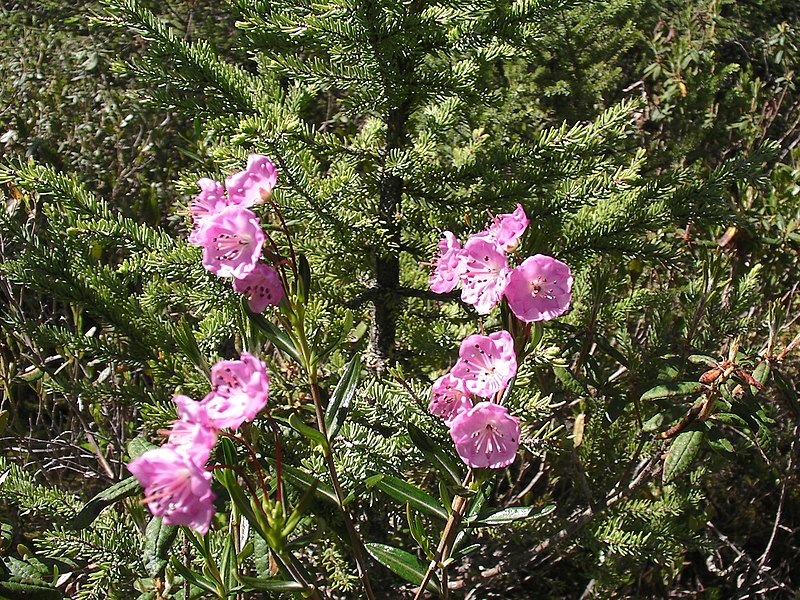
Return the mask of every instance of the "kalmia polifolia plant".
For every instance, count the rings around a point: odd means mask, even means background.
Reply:
[[[470,335],[462,341],[456,365],[432,385],[429,411],[443,419],[450,432],[455,449],[469,470],[462,487],[475,491],[490,480],[492,472],[514,463],[520,444],[520,418],[509,413],[505,403],[525,354],[541,339],[541,322],[561,316],[571,302],[572,275],[567,265],[541,253],[521,260],[515,250],[529,222],[520,204],[513,213],[496,216],[484,231],[471,235],[463,245],[450,231],[444,234],[429,282],[433,292],[446,293],[461,285],[461,298],[483,316],[500,306],[508,329]],[[133,459],[127,466],[145,489],[144,504],[167,525],[183,525],[205,536],[215,515],[212,471],[227,490],[235,507],[267,542],[287,576],[310,596],[319,596],[320,592],[287,551],[288,538],[303,516],[303,500],[290,512],[283,489],[279,431],[268,410],[269,378],[265,362],[245,350],[238,360],[222,360],[210,367],[210,393],[199,402],[181,394],[173,398],[178,417],[166,435],[166,443]],[[375,599],[367,572],[364,543],[350,517],[332,456],[332,440],[327,429],[319,372],[320,352],[306,339],[304,317],[310,276],[303,257],[295,255],[290,232],[274,204],[291,255],[284,259],[275,240],[266,233],[252,207],[269,201],[278,176],[275,167],[267,156],[250,155],[246,169],[227,178],[224,184],[206,178],[197,181],[201,191],[190,205],[193,227],[188,241],[202,249],[202,264],[209,273],[232,280],[232,288],[244,297],[253,316],[274,305],[293,357],[307,376],[329,477],[340,508],[365,595]],[[269,486],[258,453],[238,430],[254,418],[264,412],[275,435],[275,477]],[[456,497],[438,547],[425,574],[417,578],[419,598],[437,569],[448,556],[469,502],[466,494]],[[211,459],[219,437],[245,446],[258,480],[254,481],[239,465]],[[222,594],[231,590],[223,575],[206,582]],[[207,545],[188,533],[210,566],[214,562]],[[267,242],[271,248],[269,261],[262,261]],[[232,455],[229,446],[216,454]],[[240,483],[251,493],[247,500]]]
[[[520,443],[520,419],[509,413],[505,403],[520,365],[531,348],[541,340],[541,322],[553,319],[563,314],[570,306],[573,277],[568,266],[555,258],[540,254],[528,257],[512,268],[510,262],[517,258],[515,250],[529,223],[522,206],[518,205],[513,213],[496,216],[484,231],[469,236],[464,245],[448,230],[439,244],[439,257],[434,261],[430,281],[431,290],[438,293],[452,292],[460,283],[462,301],[473,306],[479,315],[487,315],[500,304],[509,330],[469,335],[461,342],[458,360],[449,372],[433,382],[429,411],[444,419],[458,454],[469,469],[462,486],[476,491],[490,479],[484,469],[501,469],[514,463]],[[421,598],[437,567],[444,570],[469,502],[467,495],[455,498],[446,527],[414,598]]]

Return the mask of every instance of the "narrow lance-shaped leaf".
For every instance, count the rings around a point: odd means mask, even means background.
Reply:
[[[179,529],[176,525],[163,525],[163,517],[153,517],[149,522],[145,531],[145,543],[143,551],[143,559],[148,575],[154,578],[162,575],[169,559],[171,549]]]
[[[260,578],[241,575],[237,575],[237,580],[248,589],[266,591],[274,593],[287,592],[285,593],[300,592],[307,589],[300,583],[292,581],[286,581]]]
[[[367,543],[365,545],[368,552],[379,562],[396,574],[407,581],[417,586],[422,582],[427,568],[413,555],[403,550],[387,545],[375,543]],[[426,589],[431,592],[438,595],[440,592],[438,581],[435,576],[426,584]]]
[[[297,413],[292,413],[287,421],[288,425],[293,429],[310,440],[316,445],[320,445],[324,448],[328,448],[328,442],[322,433],[315,428],[305,424]]]
[[[663,475],[663,480],[665,483],[671,481],[678,475],[686,470],[699,452],[704,435],[704,432],[700,430],[688,430],[680,433],[673,442],[665,460]]]
[[[641,397],[641,401],[647,401],[671,397],[680,397],[694,395],[704,390],[706,386],[699,382],[683,381],[685,382],[673,382],[659,385],[645,392]]]
[[[136,494],[141,490],[141,486],[135,477],[131,476],[124,480],[117,483],[93,497],[81,510],[73,519],[70,524],[71,528],[77,530],[83,529],[93,522],[105,508],[118,501]]]
[[[440,445],[439,445],[417,426],[412,423],[408,423],[407,428],[412,441],[428,460],[431,464],[450,479],[457,485],[461,485],[464,475],[462,470],[446,453]]]
[[[269,341],[277,348],[286,354],[299,364],[302,364],[302,359],[292,340],[282,331],[279,328],[264,317],[249,310],[246,298],[242,298],[242,308],[248,317],[264,334]]]
[[[556,505],[548,505],[541,507],[532,507],[528,506],[518,507],[513,507],[481,513],[470,525],[474,527],[487,526],[492,526],[506,524],[516,521],[541,518],[550,514],[556,509]]]
[[[392,497],[403,503],[408,503],[414,508],[430,516],[438,517],[443,520],[447,520],[448,516],[446,510],[441,506],[437,500],[422,490],[411,484],[392,476],[380,474],[367,478],[366,483],[367,487],[377,487]]]
[[[345,371],[335,389],[332,395],[325,414],[325,422],[329,440],[332,440],[338,432],[345,420],[348,412],[351,401],[354,396],[359,382],[361,371],[361,364],[360,355],[356,354],[352,358],[345,369]]]

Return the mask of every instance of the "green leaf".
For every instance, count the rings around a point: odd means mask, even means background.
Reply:
[[[126,448],[129,456],[132,459],[142,455],[147,451],[158,447],[147,440],[143,436],[139,435],[128,442]]]
[[[657,431],[661,428],[664,423],[665,419],[665,415],[662,413],[658,413],[642,424],[642,432],[653,432]]]
[[[680,433],[674,440],[668,453],[664,464],[663,479],[664,483],[668,483],[688,468],[698,453],[700,449],[704,436],[704,431],[698,430],[688,430]]]
[[[300,583],[293,581],[289,581],[266,579],[241,575],[237,575],[237,579],[246,589],[266,591],[277,593],[282,592],[301,592],[308,589]]]
[[[178,526],[172,525],[164,525],[162,517],[153,517],[149,522],[145,531],[145,543],[143,551],[143,559],[146,570],[149,576],[154,578],[162,575],[168,562],[171,548],[179,530]]]
[[[755,367],[752,373],[753,378],[764,386],[769,378],[771,369],[768,361],[764,360]],[[753,395],[757,395],[760,390],[755,386],[750,386],[751,392]]]
[[[695,364],[702,364],[708,366],[713,366],[717,365],[717,361],[713,357],[705,355],[690,355],[688,358],[689,361]]]
[[[287,421],[290,427],[313,442],[315,445],[319,445],[326,449],[329,445],[327,440],[321,432],[314,428],[305,424],[296,412],[290,415]]]
[[[387,545],[375,543],[367,543],[365,545],[368,552],[379,562],[396,574],[407,581],[417,586],[421,583],[426,571],[426,567],[419,562],[415,556],[403,550]],[[426,586],[426,590],[438,595],[440,592],[438,581],[434,575]]]
[[[275,325],[259,314],[254,313],[249,310],[246,298],[242,298],[242,307],[248,317],[265,335],[270,342],[277,348],[289,356],[300,365],[303,362],[299,353],[294,344],[287,334],[282,331]]]
[[[540,507],[512,507],[494,511],[483,512],[473,521],[469,525],[473,527],[492,526],[507,524],[515,521],[541,518],[550,514],[556,509],[556,505],[548,505]]]
[[[64,598],[63,593],[56,588],[41,585],[5,581],[0,583],[0,597],[4,600],[60,600]]]
[[[115,502],[134,495],[141,490],[141,486],[135,477],[131,476],[126,479],[115,484],[92,498],[70,522],[71,529],[79,530],[84,528],[91,524],[99,515],[101,511]]]
[[[446,521],[449,516],[446,511],[437,500],[422,490],[411,484],[398,478],[388,475],[380,474],[367,478],[366,483],[367,487],[377,487],[390,496],[403,503],[407,503],[419,511]]]
[[[412,423],[408,423],[407,428],[412,441],[428,460],[431,464],[455,483],[460,486],[464,477],[464,473],[447,454],[442,447],[438,444],[416,425]]]
[[[297,290],[298,295],[297,302],[302,305],[306,304],[310,294],[311,276],[310,266],[305,255],[299,254],[297,257],[297,267],[298,271]]]
[[[361,364],[360,355],[356,354],[352,358],[346,367],[345,371],[335,389],[325,413],[325,421],[329,441],[332,440],[338,432],[345,420],[348,412],[351,401],[354,396],[360,379],[361,369]]]
[[[663,398],[688,396],[696,394],[704,390],[706,386],[699,382],[683,381],[681,382],[672,382],[659,385],[645,392],[641,397],[641,401],[649,401]]]
[[[338,499],[332,488],[322,483],[316,478],[309,474],[299,469],[283,464],[282,471],[284,479],[305,490],[310,488],[315,485],[316,487],[316,495],[334,504],[338,507]],[[275,464],[274,459],[268,459],[270,463]]]
[[[174,556],[171,561],[171,567],[175,570],[188,582],[212,594],[217,597],[219,597],[219,591],[217,584],[210,578],[204,575],[192,571],[186,567]]]

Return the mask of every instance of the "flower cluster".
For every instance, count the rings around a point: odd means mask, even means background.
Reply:
[[[247,168],[226,178],[224,187],[218,182],[205,178],[197,181],[201,190],[190,206],[193,222],[193,229],[189,237],[189,242],[203,249],[202,261],[206,270],[220,277],[233,278],[233,289],[246,297],[253,312],[261,312],[269,305],[277,305],[284,296],[284,289],[279,275],[273,267],[259,261],[266,238],[259,219],[250,208],[269,199],[277,180],[277,172],[271,160],[264,155],[252,154],[248,157]]]
[[[445,419],[459,455],[468,466],[479,468],[501,468],[513,463],[519,444],[520,433],[519,418],[510,415],[505,407],[492,401],[503,392],[518,370],[513,337],[506,330],[487,335],[470,335],[463,340],[459,352],[459,360],[448,373],[437,379],[432,388],[432,396],[429,408],[430,412]],[[472,396],[478,397],[482,400],[473,404]]]
[[[508,252],[514,249],[530,222],[519,204],[514,212],[497,216],[484,232],[471,235],[463,247],[455,235],[448,231],[439,243],[439,255],[430,278],[430,287],[436,293],[446,293],[462,285],[461,300],[474,306],[479,314],[487,314],[504,298],[516,318],[527,323],[552,319],[564,313],[570,305],[573,277],[567,265],[551,257],[539,254],[526,259],[513,269],[509,267]],[[519,446],[520,430],[519,419],[511,415],[501,401],[503,393],[517,372],[517,358],[514,339],[506,330],[487,335],[470,335],[461,342],[458,361],[449,372],[434,382],[429,409],[431,413],[444,418],[459,455],[468,466],[475,468],[501,468],[513,463]]]
[[[474,306],[479,315],[487,315],[504,297],[516,318],[529,323],[556,318],[566,311],[571,301],[572,276],[568,265],[549,256],[538,254],[528,258],[513,269],[509,267],[508,252],[514,249],[529,223],[522,206],[518,204],[515,212],[496,216],[486,230],[469,236],[463,248],[455,235],[448,231],[439,243],[439,255],[430,278],[431,290],[438,293],[450,292],[460,284],[462,288],[461,300]]]
[[[244,351],[239,360],[217,362],[211,369],[212,391],[200,402],[179,394],[173,398],[177,408],[178,418],[168,432],[167,444],[146,452],[129,463],[128,468],[145,489],[145,501],[154,516],[163,516],[165,524],[189,526],[202,534],[206,533],[214,513],[213,505],[214,495],[211,490],[211,474],[204,467],[217,440],[217,432],[222,429],[236,429],[246,421],[252,420],[266,406],[269,388],[269,379],[264,362]]]

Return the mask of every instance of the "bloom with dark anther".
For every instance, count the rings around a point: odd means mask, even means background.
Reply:
[[[247,298],[250,310],[255,313],[260,313],[269,305],[277,306],[285,295],[283,284],[277,270],[265,263],[257,263],[253,269],[243,277],[233,279],[233,289]]]
[[[210,424],[217,429],[229,428],[236,429],[245,421],[251,421],[266,405],[268,399],[269,377],[266,371],[266,366],[261,360],[244,351],[239,360],[217,362],[211,369],[212,392],[202,401]]]
[[[194,463],[202,466],[207,462],[211,451],[215,445],[217,440],[216,430],[210,422],[204,404],[183,395],[177,395],[172,399],[177,408],[178,419],[173,424],[171,429],[167,432],[169,445],[188,455]]]
[[[195,243],[203,248],[203,265],[210,272],[222,277],[231,277],[242,278],[254,268],[260,257],[265,238],[260,226],[258,217],[248,209],[233,205],[225,208],[220,212],[207,216],[197,234]]]
[[[429,406],[429,411],[434,415],[443,417],[446,421],[451,419],[462,411],[472,407],[472,403],[463,381],[456,378],[449,373],[444,375],[435,381],[432,387],[431,400]]]
[[[528,258],[510,273],[504,294],[514,315],[521,320],[527,322],[550,320],[562,315],[570,306],[573,277],[568,265],[549,256],[538,254]]]
[[[432,291],[439,293],[446,293],[451,291],[458,285],[460,277],[463,271],[463,264],[461,247],[460,243],[453,233],[445,230],[443,239],[438,242],[439,255],[433,264],[434,268],[430,276],[429,284]]]
[[[193,218],[193,229],[189,236],[188,241],[195,245],[201,245],[198,241],[200,233],[203,223],[208,216],[219,212],[231,204],[230,199],[226,196],[222,185],[218,182],[208,178],[201,178],[197,183],[202,190],[194,199],[189,208]]]
[[[506,331],[498,331],[487,336],[476,334],[468,336],[462,341],[459,352],[460,359],[453,367],[451,371],[452,376],[464,382],[464,386],[468,392],[484,398],[490,398],[499,391],[505,389],[511,379],[516,375],[517,363],[513,337]]]
[[[162,516],[165,525],[184,525],[190,527],[203,535],[207,532],[214,513],[213,503],[214,497],[210,486],[211,474],[200,465],[196,464],[189,455],[168,444],[159,448],[150,450],[129,462],[128,468],[145,489],[144,501],[154,516]]]
[[[480,402],[471,408],[460,413],[449,422],[450,433],[458,453],[464,463],[473,468],[499,468],[506,467],[514,461],[520,442],[520,432],[519,419],[509,414],[506,407],[490,402]]]
[[[504,251],[494,243],[478,238],[473,238],[467,242],[462,252],[463,258],[463,270],[461,274],[462,291],[461,298],[464,302],[473,305],[479,314],[488,314],[501,298],[505,288],[509,271],[507,259]]]

